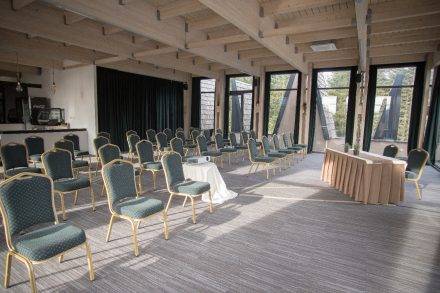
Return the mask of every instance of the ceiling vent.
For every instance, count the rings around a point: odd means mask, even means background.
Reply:
[[[310,46],[311,48],[314,52],[331,51],[337,50],[336,45],[331,41],[328,41],[324,42],[316,42],[314,43]]]

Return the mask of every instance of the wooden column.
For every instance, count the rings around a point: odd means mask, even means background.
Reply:
[[[424,91],[422,105],[422,109],[419,117],[420,121],[419,128],[418,145],[417,143],[418,148],[422,148],[425,132],[426,124],[429,108],[430,88],[431,70],[433,67],[434,61],[434,57],[432,53],[428,53],[426,57],[426,63],[424,75]]]
[[[216,84],[215,105],[215,126],[216,130],[218,128],[223,129],[224,125],[224,116],[225,94],[226,78],[224,70],[223,72],[219,73],[219,77],[216,80]]]
[[[353,140],[353,145],[357,143],[357,139],[359,135],[359,143],[361,150],[363,146],[363,141],[365,121],[366,109],[367,98],[369,79],[369,62],[367,62],[366,70],[363,75],[362,81],[359,83],[357,83],[356,92],[356,105],[355,112]]]
[[[313,63],[309,63],[308,65],[306,87],[305,100],[301,99],[302,101],[301,112],[301,116],[302,124],[300,134],[301,132],[301,142],[299,143],[308,144],[309,119],[310,115],[310,107],[311,95],[312,81]]]
[[[255,93],[254,102],[254,108],[253,127],[257,134],[260,139],[263,135],[264,111],[264,101],[266,97],[265,96],[265,67],[261,67],[261,72],[259,76],[259,87],[256,94]]]
[[[186,81],[188,85],[188,89],[184,91],[184,124],[183,128],[185,133],[188,134],[188,132],[191,122],[191,114],[192,94],[192,76],[191,74],[187,74],[187,79]]]
[[[300,143],[304,143],[306,134],[303,132],[304,126],[305,121],[307,116],[306,112],[304,116],[304,107],[307,103],[307,94],[309,85],[307,80],[311,79],[311,73],[307,72],[302,74],[301,83],[300,102],[300,106],[299,127],[299,133],[298,142]]]

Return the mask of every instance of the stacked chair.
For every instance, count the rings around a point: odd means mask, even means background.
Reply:
[[[300,154],[303,152],[303,148],[299,146],[293,146],[291,142],[290,135],[285,133],[286,134],[282,134],[282,137],[284,145],[285,148],[292,151],[296,154]]]
[[[241,153],[242,157],[243,155],[243,161],[244,159],[244,153],[246,152],[247,148],[247,146],[243,145],[243,143],[240,139],[240,143],[237,142],[236,133],[231,133],[233,132],[229,133],[229,138],[231,146],[233,146],[236,150],[237,148],[237,152]]]
[[[24,142],[27,150],[28,157],[30,162],[34,164],[35,168],[37,163],[41,162],[41,156],[44,152],[44,140],[42,137],[36,136],[30,136],[25,138]]]
[[[186,201],[189,197],[192,207],[192,220],[194,224],[196,223],[195,202],[194,203],[195,198],[200,197],[207,192],[209,196],[209,212],[213,213],[212,201],[212,197],[210,189],[210,184],[207,182],[194,181],[186,179],[184,176],[181,156],[175,152],[171,152],[164,155],[161,160],[165,175],[167,187],[170,196],[165,211],[166,215],[167,214],[174,196],[184,196]],[[199,136],[204,138],[204,136]]]
[[[232,146],[230,147],[226,147],[224,143],[223,135],[219,133],[218,132],[215,136],[215,140],[216,146],[217,151],[221,153],[223,155],[228,155],[228,163],[230,166],[231,162],[231,154],[237,154],[237,150],[236,148]]]
[[[74,174],[72,154],[68,150],[55,148],[46,152],[42,156],[42,161],[45,172],[53,181],[54,192],[60,195],[61,203],[61,208],[63,220],[66,220],[66,215],[64,197],[68,194],[74,193],[74,204],[76,205],[78,194],[80,190],[89,188],[92,206],[92,210],[95,211],[95,201],[94,194],[90,179],[86,177],[76,177]]]
[[[262,143],[264,154],[264,155],[268,157],[272,157],[279,161],[279,165],[281,166],[281,161],[287,161],[285,164],[286,166],[288,163],[287,156],[287,154],[273,149],[271,149],[270,143],[269,139],[265,136],[263,136],[262,139]]]
[[[115,219],[121,219],[129,221],[131,225],[135,257],[139,255],[139,250],[137,236],[137,231],[141,222],[146,222],[152,217],[163,215],[164,229],[164,237],[168,240],[168,230],[167,215],[162,201],[156,199],[140,196],[135,184],[135,168],[132,163],[127,161],[116,159],[103,166],[102,174],[108,197],[108,203],[111,215],[106,241],[109,242],[113,223]]]
[[[250,159],[251,165],[248,173],[249,175],[252,171],[253,167],[255,166],[254,174],[255,173],[256,173],[260,165],[264,165],[265,166],[267,175],[266,178],[269,179],[269,170],[272,166],[273,170],[275,176],[275,168],[278,167],[276,158],[262,155],[259,154],[258,148],[255,140],[251,138],[249,138],[248,143],[249,161]]]
[[[301,148],[301,152],[303,159],[307,154],[307,149],[308,145],[306,144],[301,144],[295,143],[295,140],[294,133],[290,133],[290,138],[292,147],[299,147]]]
[[[31,289],[33,293],[37,292],[34,265],[56,258],[62,263],[65,253],[75,249],[85,249],[89,272],[89,278],[92,282],[95,277],[92,260],[92,255],[84,230],[67,223],[59,223],[55,209],[52,181],[49,177],[40,174],[26,173],[21,173],[5,181],[0,184],[0,208],[4,225],[7,249],[6,256],[4,285],[8,289],[10,281],[12,257],[25,264],[28,271]]]
[[[27,151],[25,145],[16,143],[10,143],[1,146],[0,150],[0,154],[3,166],[5,179],[24,172],[31,173],[41,173],[41,169],[34,167],[29,167]]]
[[[278,135],[274,134],[272,140],[273,140],[274,150],[278,152],[286,154],[287,156],[291,158],[292,163],[294,163],[294,158],[296,151],[286,148],[281,148],[279,143],[279,139]],[[290,161],[288,161],[289,163],[290,166]]]
[[[142,140],[136,144],[136,148],[140,166],[140,170],[139,177],[141,178],[141,176],[144,171],[151,172],[153,177],[153,190],[156,190],[157,184],[157,173],[162,171],[162,166],[161,162],[154,161],[154,149],[153,145],[150,141]]]

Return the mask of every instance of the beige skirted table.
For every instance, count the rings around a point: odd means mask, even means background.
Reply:
[[[404,199],[404,174],[406,166],[406,162],[404,161],[375,154],[366,152],[361,152],[359,156],[327,148],[322,169],[321,179],[333,187],[348,195],[356,201],[360,201],[366,204],[397,204]]]

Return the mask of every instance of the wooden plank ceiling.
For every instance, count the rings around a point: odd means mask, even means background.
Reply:
[[[435,0],[223,0],[45,0],[0,0],[0,70],[4,71],[17,61],[29,71],[29,67],[57,68],[62,69],[92,64],[139,73],[147,73],[156,70],[165,77],[181,80],[186,78],[187,73],[216,78],[221,70],[229,69],[234,71],[257,75],[265,68],[294,68],[304,72],[310,62],[315,67],[359,65],[365,70],[366,64],[403,62],[424,60],[427,53],[433,53],[439,51],[440,31],[440,2]],[[336,49],[331,51],[312,51],[311,44],[334,43]]]

